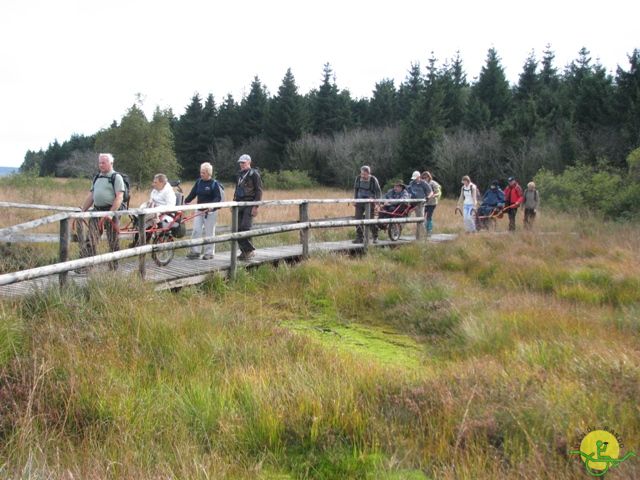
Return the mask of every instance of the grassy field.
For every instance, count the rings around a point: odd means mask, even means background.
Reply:
[[[581,462],[568,454],[591,426],[609,426],[621,435],[626,451],[640,452],[640,227],[602,222],[586,215],[575,218],[543,211],[537,233],[464,235],[448,244],[416,244],[392,250],[371,251],[366,257],[326,256],[293,266],[264,267],[241,273],[234,284],[212,276],[206,284],[174,293],[155,292],[134,277],[121,281],[107,275],[92,280],[87,288],[51,291],[17,302],[0,302],[0,478],[221,478],[522,479],[589,478]],[[451,201],[438,211],[437,229],[460,231],[461,218],[453,216]],[[640,460],[632,458],[611,471],[607,478],[640,478]],[[77,191],[51,193],[49,203],[78,204]],[[289,192],[289,197],[340,196],[340,192]]]

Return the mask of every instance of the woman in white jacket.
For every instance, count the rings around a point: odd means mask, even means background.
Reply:
[[[473,212],[477,209],[479,201],[479,195],[477,187],[474,183],[472,183],[469,176],[464,176],[462,179],[462,185],[457,207],[462,211],[465,230],[470,233],[476,232],[476,227]]]

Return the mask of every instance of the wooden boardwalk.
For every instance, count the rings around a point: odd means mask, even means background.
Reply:
[[[224,274],[230,269],[231,259],[229,251],[224,251],[216,254],[213,260],[189,260],[183,255],[184,250],[179,251],[169,265],[162,267],[158,267],[147,254],[145,280],[154,283],[158,290],[177,288],[202,283],[210,273],[219,272]],[[294,261],[302,258],[302,244],[263,248],[256,250],[256,255],[249,261],[238,262],[240,266],[249,267],[265,264],[276,264],[283,261]],[[8,298],[25,296],[48,288],[58,284],[58,275],[51,275],[46,277],[17,283],[0,287],[0,297]],[[348,240],[308,244],[310,255],[325,253],[347,253],[361,251],[365,247],[361,244],[355,244]],[[137,260],[120,261],[118,273],[125,277],[138,274],[139,265]],[[403,237],[397,241],[381,240],[376,244],[370,244],[368,248],[399,246],[415,242],[415,237]],[[79,285],[85,284],[89,275],[69,272],[68,280]],[[443,242],[455,239],[457,235],[451,234],[435,234],[427,239],[431,242]],[[105,265],[93,268],[93,275],[106,271]]]

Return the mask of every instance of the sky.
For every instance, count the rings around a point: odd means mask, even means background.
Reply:
[[[272,94],[276,93],[287,68],[291,68],[302,94],[321,84],[323,64],[330,62],[339,88],[348,88],[354,97],[370,97],[376,82],[388,77],[395,80],[396,86],[405,78],[412,62],[426,65],[432,51],[440,63],[460,53],[469,81],[478,75],[491,46],[497,50],[509,80],[515,83],[526,59],[533,49],[539,59],[548,43],[556,55],[556,67],[563,69],[584,45],[612,74],[618,65],[628,68],[627,55],[640,46],[640,33],[637,26],[640,3],[615,0],[604,2],[543,0],[524,2],[489,0],[480,1],[332,0],[238,0],[234,1],[166,0],[1,0],[0,15],[0,166],[20,166],[27,150],[45,149],[55,138],[62,142],[75,133],[90,135],[120,119],[141,93],[148,116],[158,106],[171,109],[179,117],[195,92],[204,98],[211,92],[218,102],[229,92],[239,99],[247,92],[256,74]]]

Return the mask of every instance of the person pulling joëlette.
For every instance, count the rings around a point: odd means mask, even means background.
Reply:
[[[514,177],[508,177],[508,186],[504,189],[505,202],[509,220],[509,231],[516,231],[516,219],[517,211],[523,200],[523,192],[521,187]]]
[[[113,169],[114,157],[109,153],[100,153],[98,157],[98,173],[94,178],[91,188],[81,207],[82,212],[90,209],[94,211],[110,211],[114,212],[120,209],[124,198],[125,186],[123,177]],[[96,255],[97,245],[104,229],[106,230],[110,251],[118,251],[120,247],[118,233],[119,219],[115,216],[108,220],[101,218],[93,218],[89,219],[88,235],[85,242],[80,247],[80,257],[87,257]],[[109,267],[114,271],[117,267],[117,261],[111,261]],[[77,273],[82,273],[87,270],[83,269]]]
[[[462,177],[462,185],[456,209],[462,211],[464,227],[467,233],[471,233],[476,232],[475,220],[473,216],[473,212],[478,206],[479,193],[476,185],[472,183],[469,176],[466,175]]]
[[[370,167],[365,165],[361,167],[359,176],[355,178],[354,187],[354,199],[379,199],[381,196],[381,189],[378,180],[375,176],[371,175],[371,171]],[[360,203],[355,203],[355,219],[360,220],[365,218],[366,207],[371,204],[371,218],[373,218],[374,208],[374,204]],[[356,237],[353,243],[364,243],[363,237],[364,230],[360,224],[356,228]],[[376,225],[369,226],[373,239],[373,243],[378,243],[378,229]]]

